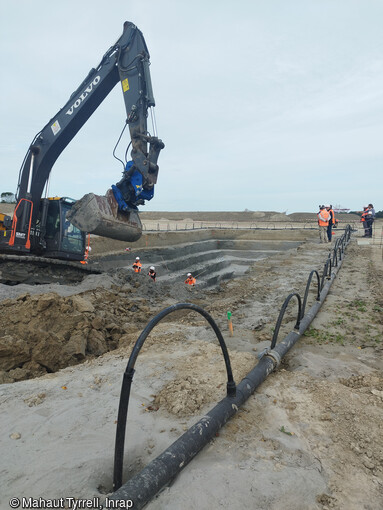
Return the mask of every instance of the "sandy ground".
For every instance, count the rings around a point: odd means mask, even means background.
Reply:
[[[24,286],[0,289],[2,384],[0,388],[0,449],[1,509],[9,508],[9,498],[103,498],[111,491],[115,427],[122,376],[131,348],[147,321],[165,306],[182,301],[194,302],[209,311],[220,326],[228,343],[237,383],[257,362],[256,354],[270,342],[279,310],[286,296],[293,291],[303,294],[309,272],[314,269],[322,270],[329,248],[314,241],[305,242],[297,249],[274,255],[251,266],[244,278],[232,280],[211,291],[152,281],[123,269],[104,275],[91,275],[79,287],[43,286],[38,290]],[[345,260],[326,300],[306,336],[290,351],[277,371],[270,376],[212,442],[146,507],[152,509],[209,509],[213,508],[310,509],[378,510],[383,507],[383,394],[382,355],[383,321],[382,252],[380,246],[358,245],[355,238],[347,248]],[[226,395],[224,363],[214,335],[200,315],[179,313],[160,323],[149,337],[137,362],[128,417],[124,480],[138,472]],[[292,306],[280,337],[292,329],[296,309]],[[234,337],[228,335],[226,311],[233,311]],[[314,289],[309,297],[309,307],[315,300]],[[39,370],[42,376],[33,378]]]

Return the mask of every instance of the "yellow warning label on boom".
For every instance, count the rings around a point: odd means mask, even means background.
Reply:
[[[130,87],[129,86],[128,78],[127,78],[123,80],[122,83],[123,92],[124,92],[128,91]]]

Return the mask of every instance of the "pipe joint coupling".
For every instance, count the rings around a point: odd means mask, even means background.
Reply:
[[[281,363],[281,357],[279,353],[275,350],[271,350],[266,354],[269,358],[270,356],[274,362],[275,366],[274,368],[278,368]]]
[[[265,348],[262,352],[259,353],[258,358],[260,360],[265,356],[271,357],[274,363],[274,368],[276,368],[280,365],[281,361],[281,357],[279,353],[275,350],[274,349],[270,350],[269,348]]]

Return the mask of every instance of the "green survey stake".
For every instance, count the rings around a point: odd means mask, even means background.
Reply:
[[[230,322],[232,314],[231,312],[232,311],[227,311],[227,317]]]

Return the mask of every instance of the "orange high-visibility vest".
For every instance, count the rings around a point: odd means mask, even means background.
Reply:
[[[185,284],[191,285],[195,285],[196,281],[196,279],[192,277],[188,277],[185,281]]]
[[[330,216],[329,212],[325,209],[321,209],[319,213],[317,213],[318,218],[318,222],[319,226],[328,226],[329,222]]]
[[[141,271],[142,266],[141,262],[137,261],[133,264],[133,268],[136,273],[140,273]]]
[[[334,225],[336,223],[335,219],[335,215],[333,210],[331,209],[330,208],[329,213],[333,214],[332,215],[332,224]]]

